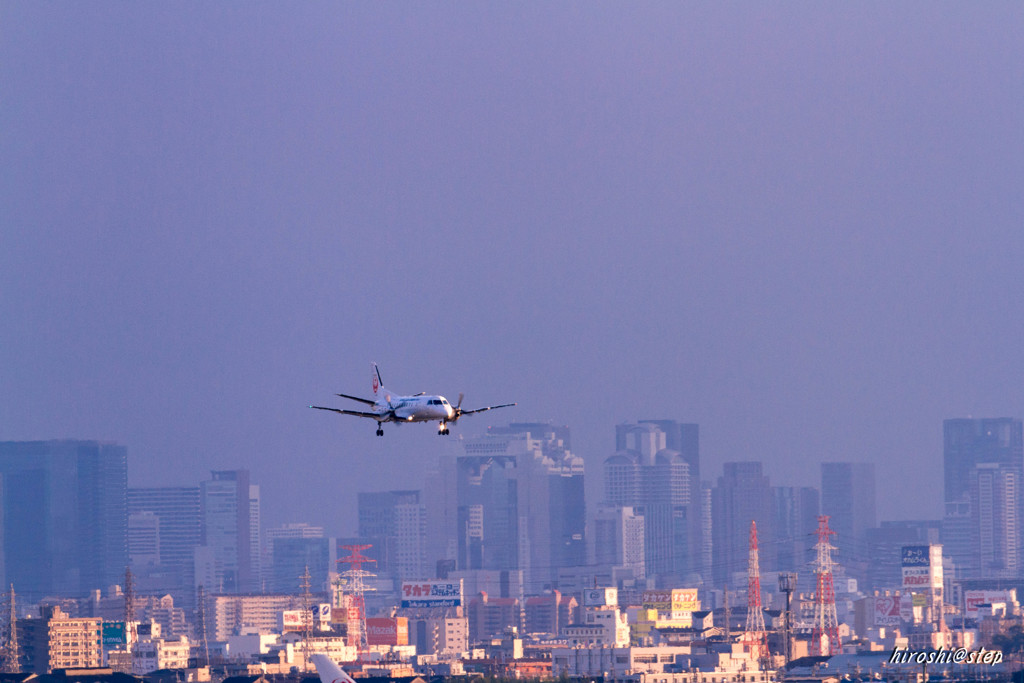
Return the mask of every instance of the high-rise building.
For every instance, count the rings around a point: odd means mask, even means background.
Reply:
[[[3,585],[15,584],[19,593],[31,603],[48,595],[84,596],[92,590],[121,582],[128,562],[127,533],[127,452],[125,446],[94,441],[60,440],[56,441],[0,442],[0,502],[2,508],[2,546],[0,557]]]
[[[867,551],[867,530],[876,527],[875,467],[873,463],[827,462],[821,465],[822,514],[830,517],[829,526],[835,533],[833,544],[838,548],[833,558],[847,575],[862,582],[866,581],[869,558]]]
[[[559,432],[565,429],[540,424],[514,425],[492,430],[485,436],[465,439],[462,443],[464,455],[442,460],[439,472],[455,480],[443,482],[441,495],[430,501],[430,545],[439,548],[450,547],[455,550],[455,564],[459,570],[524,570],[529,592],[539,592],[555,583],[559,568],[582,565],[586,562],[583,460],[570,452]],[[436,510],[438,504],[451,506],[448,510]]]
[[[738,584],[733,578],[738,572],[745,576],[749,555],[749,532],[751,520],[756,522],[760,541],[760,564],[762,571],[774,571],[776,567],[774,523],[775,519],[774,498],[768,476],[762,472],[762,462],[730,462],[723,465],[723,473],[712,493],[713,575],[715,585],[734,589],[746,583]]]
[[[954,502],[968,496],[972,469],[981,463],[992,463],[1007,464],[1019,468],[1024,466],[1024,431],[1021,420],[1014,418],[997,418],[983,419],[962,418],[943,420],[944,440],[944,464],[945,502]]]
[[[249,489],[249,554],[251,566],[251,574],[249,588],[255,591],[262,590],[262,555],[260,546],[261,532],[261,509],[260,490],[258,485],[250,484]]]
[[[776,566],[779,571],[797,572],[814,559],[813,540],[818,524],[817,518],[820,513],[820,492],[814,487],[786,487],[773,487],[775,513],[774,526],[776,538]]]
[[[160,544],[160,518],[152,512],[145,511],[136,513],[129,513],[128,522],[128,539],[129,561],[134,574],[159,566],[160,562],[159,548]]]
[[[972,540],[971,553],[977,561],[978,575],[985,578],[1016,578],[1020,573],[1022,563],[1021,530],[1021,468],[1008,463],[978,463],[970,473],[970,487]]]
[[[421,501],[421,492],[416,490],[358,493],[358,522],[359,536],[391,539],[394,550],[393,571],[398,578],[413,580],[433,577],[433,568],[429,567],[426,558],[426,507]]]
[[[202,534],[199,487],[135,487],[127,489],[128,511],[136,526],[144,521],[156,517],[157,528],[156,533],[157,545],[156,554],[159,559],[155,568],[150,569],[133,561],[133,569],[141,586],[148,591],[172,594],[177,604],[192,607],[194,599],[194,555],[196,547],[201,545]],[[131,556],[135,559],[141,552],[135,545],[135,541],[144,542],[146,537],[133,534],[129,539]]]
[[[329,591],[329,576],[335,569],[336,550],[333,539],[322,537],[319,538],[299,537],[279,537],[274,540],[272,553],[270,578],[268,588],[271,592],[283,594],[297,594],[301,592],[302,577],[308,567],[310,578],[310,586],[316,593]]]
[[[671,421],[642,421],[637,424],[621,424],[616,427],[617,452],[604,462],[606,503],[629,507],[644,518],[646,574],[666,585],[672,585],[685,580],[687,574],[701,572],[701,502],[699,494],[699,459],[697,447],[697,425],[682,424]],[[686,454],[669,446],[670,442],[686,450]]]
[[[1021,573],[1024,542],[1024,499],[1019,490],[1024,477],[1024,431],[1021,420],[1015,418],[967,419],[944,420],[944,443],[945,514],[942,533],[946,556],[951,558],[959,576],[974,578],[1015,578]]]
[[[209,558],[213,560],[213,586],[205,586],[206,593],[226,593],[255,592],[259,589],[258,552],[254,558],[253,548],[259,546],[253,542],[252,535],[254,528],[258,529],[258,517],[254,520],[254,508],[258,511],[258,489],[250,485],[248,469],[247,470],[212,471],[210,480],[201,482],[200,493],[202,528],[202,544],[207,550],[204,556],[205,564],[210,567]]]
[[[646,578],[644,543],[645,545],[644,517],[628,506],[600,504],[591,517],[589,536],[589,564],[599,571],[605,572],[614,577],[630,578],[640,580]]]
[[[260,585],[263,591],[268,589],[273,580],[273,544],[280,539],[324,539],[324,526],[315,526],[301,522],[268,528],[263,530],[263,545],[260,551]],[[334,545],[334,538],[330,543]]]

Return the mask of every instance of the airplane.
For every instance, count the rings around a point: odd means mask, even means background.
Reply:
[[[314,654],[310,657],[316,669],[320,679],[321,683],[356,683],[354,679],[350,676],[336,663],[329,656],[322,654]]]
[[[338,393],[337,396],[372,406],[369,411],[358,411],[311,405],[310,408],[330,411],[345,415],[369,418],[377,421],[377,436],[383,436],[383,423],[427,422],[436,420],[439,422],[438,435],[449,435],[449,424],[455,424],[460,417],[499,408],[515,406],[515,402],[470,410],[462,409],[461,405],[464,395],[460,393],[458,403],[453,407],[444,396],[436,395],[427,395],[423,392],[409,396],[398,396],[384,388],[377,364],[372,362],[373,375],[372,380],[374,400]]]

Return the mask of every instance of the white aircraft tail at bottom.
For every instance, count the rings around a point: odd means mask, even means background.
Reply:
[[[356,683],[354,679],[350,676],[334,661],[329,656],[322,654],[312,654],[311,660],[315,666],[320,679],[321,683]]]

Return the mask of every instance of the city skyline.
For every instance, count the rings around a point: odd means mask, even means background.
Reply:
[[[278,527],[296,523],[326,525],[338,528],[338,533],[355,536],[360,523],[360,512],[355,504],[356,496],[352,496],[352,504],[346,507],[321,506],[319,514],[299,515],[293,512],[297,506],[286,506],[293,511],[265,518],[267,524]],[[557,426],[552,422],[541,421],[524,423],[510,422],[506,425],[491,425],[486,433],[461,436],[446,442],[447,448],[431,462],[424,463],[419,479],[404,479],[410,483],[407,489],[427,492],[436,460],[461,451],[465,443],[484,438],[489,434],[533,428],[547,431],[554,430],[568,438],[570,431],[569,426]],[[126,464],[126,478],[129,489],[137,491],[158,490],[167,491],[176,488],[186,492],[192,487],[198,492],[198,486],[204,476],[217,473],[219,468],[202,470],[193,475],[179,472],[179,478],[166,483],[163,487],[155,485],[159,482],[134,480],[131,475],[132,468]],[[585,493],[587,515],[592,514],[598,506],[608,502],[607,491],[608,464],[590,464]],[[802,478],[800,484],[788,479],[780,480],[769,462],[762,460],[750,460],[763,470],[766,477],[773,478],[772,489],[787,488],[810,488],[822,494],[822,477]],[[1001,417],[996,418],[952,418],[943,420],[943,425],[948,434],[949,425],[961,423],[994,424],[1015,423],[1019,432],[1020,419]],[[887,522],[898,522],[928,519],[940,522],[944,516],[943,512],[932,516],[925,514],[889,517],[880,511],[872,514],[870,527],[883,520]],[[125,445],[115,441],[70,438],[31,439],[23,442],[10,441],[11,445],[20,443],[42,445],[51,442],[94,442],[102,446],[111,446],[126,449]],[[730,461],[720,464],[715,470],[704,466],[704,476],[698,483],[711,486],[730,468],[734,468],[745,461]],[[383,477],[369,482],[358,491],[360,496],[372,492],[388,492],[393,493],[399,489],[389,485],[390,478]],[[637,426],[630,423],[620,423],[613,426],[611,438],[611,453],[616,453],[615,446],[624,443],[622,434],[624,429]],[[679,423],[672,420],[655,420],[648,418],[640,418],[637,424],[657,425],[662,426],[672,424],[696,429],[699,425]],[[844,463],[819,463],[822,467],[840,465],[851,466],[874,471],[874,463],[849,461]],[[943,491],[938,490],[935,498],[927,501],[932,507],[948,510],[949,501],[943,502]],[[269,496],[270,509],[278,509],[274,496]],[[962,475],[959,470],[944,478],[948,481]],[[858,543],[863,543],[863,525],[858,532]],[[235,470],[250,470],[242,461]],[[885,479],[879,478],[874,482],[875,487],[881,486]],[[254,484],[255,494],[258,500],[260,486]],[[695,459],[696,469],[700,472],[699,457]],[[822,507],[822,514],[829,514],[829,509]],[[608,455],[605,460],[612,459],[614,455]],[[831,516],[835,517],[836,513],[833,508]],[[881,510],[877,500],[875,505]],[[832,502],[840,505],[849,504]]]
[[[426,426],[387,430],[385,437],[306,407],[369,384],[368,362],[379,362],[387,385],[408,394],[433,388],[474,405],[517,400],[507,415],[459,424],[452,433],[476,437],[493,419],[567,424],[591,473],[614,452],[614,425],[647,417],[701,425],[702,479],[715,480],[724,462],[762,461],[773,481],[812,486],[820,462],[864,461],[879,469],[878,512],[884,520],[942,516],[942,420],[963,416],[1024,416],[1024,276],[1024,125],[1024,10],[1016,3],[756,6],[738,4],[389,6],[372,3],[168,7],[103,3],[61,6],[11,1],[3,5],[1,150],[10,170],[0,182],[0,440],[97,439],[122,443],[132,454],[132,485],[182,484],[206,471],[247,467],[264,486],[268,519],[295,513],[317,525],[355,512],[354,490],[410,488],[448,446]]]

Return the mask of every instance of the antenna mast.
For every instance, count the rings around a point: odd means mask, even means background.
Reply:
[[[831,551],[836,549],[828,539],[837,532],[830,529],[828,523],[830,517],[826,515],[818,516],[819,526],[816,532],[818,541],[815,547],[817,551],[817,559],[815,571],[817,582],[815,601],[815,618],[812,641],[818,643],[820,656],[826,656],[839,653],[838,624],[833,577],[833,564]]]
[[[349,564],[352,568],[340,574],[348,579],[349,592],[348,625],[348,644],[357,648],[358,652],[363,654],[367,649],[365,601],[364,593],[368,590],[374,590],[365,586],[364,579],[377,576],[363,569],[361,565],[376,561],[361,554],[362,551],[373,547],[370,543],[359,545],[346,545],[341,547],[351,552],[350,556],[336,560]]]
[[[748,571],[748,582],[746,636],[752,657],[756,657],[764,670],[769,660],[769,655],[766,628],[764,620],[761,598],[758,540],[756,522],[752,520],[750,528]]]

